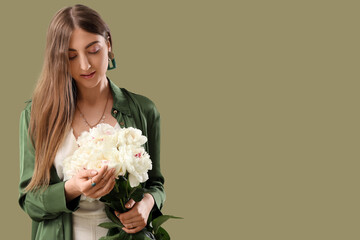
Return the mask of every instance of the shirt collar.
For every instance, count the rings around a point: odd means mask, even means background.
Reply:
[[[128,101],[126,97],[120,88],[115,84],[106,76],[107,80],[108,80],[109,84],[113,97],[113,105],[112,112],[114,112],[116,110],[121,112],[127,115],[131,116],[131,112],[130,110]]]

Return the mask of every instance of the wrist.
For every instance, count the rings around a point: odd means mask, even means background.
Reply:
[[[151,208],[154,206],[155,202],[154,198],[153,197],[150,193],[145,193],[144,196],[144,200],[145,198]]]
[[[81,195],[81,191],[79,190],[74,182],[74,178],[71,178],[65,182],[65,187],[64,185],[66,198],[67,201],[71,201],[72,200],[80,195]]]

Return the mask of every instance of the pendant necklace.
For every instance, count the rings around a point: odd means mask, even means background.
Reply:
[[[104,122],[105,120],[105,112],[109,97],[108,95],[106,102],[103,112],[102,116],[96,124],[92,125],[89,124],[84,115],[79,108],[77,104],[76,107],[79,111],[80,112],[80,116],[81,116],[86,126],[89,126],[87,127],[92,128],[97,125],[101,122]]]

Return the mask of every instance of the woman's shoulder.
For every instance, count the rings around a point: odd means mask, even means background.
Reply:
[[[25,104],[25,105],[22,111],[23,112],[26,114],[29,114],[31,112],[32,100],[33,99],[30,99],[24,102]]]
[[[25,106],[21,112],[20,115],[20,123],[24,125],[22,126],[27,126],[29,124],[31,112],[31,107],[32,103],[31,99],[25,102]]]
[[[157,112],[157,109],[155,104],[150,98],[138,93],[136,93],[125,88],[121,87],[120,87],[109,79],[110,86],[115,94],[114,98],[115,97],[120,99],[124,99],[124,96],[129,102],[129,100],[136,104],[137,105],[146,113],[153,112]]]
[[[139,103],[142,107],[146,108],[150,108],[155,107],[155,103],[149,98],[143,95],[129,91],[127,90],[131,96],[135,98]]]
[[[152,100],[148,97],[141,94],[132,92],[123,88],[121,89],[123,89],[127,92],[130,97],[134,99],[140,106],[143,111],[150,114],[155,112],[158,113],[158,111],[156,106],[153,100]]]

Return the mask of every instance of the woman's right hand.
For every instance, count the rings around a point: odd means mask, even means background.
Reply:
[[[79,171],[78,173],[65,183],[66,200],[70,201],[82,194],[85,196],[92,198],[98,198],[103,196],[109,193],[113,188],[115,184],[115,177],[114,173],[115,169],[108,169],[107,164],[98,171],[90,169],[84,170]],[[95,186],[92,186],[92,183],[95,183]]]

